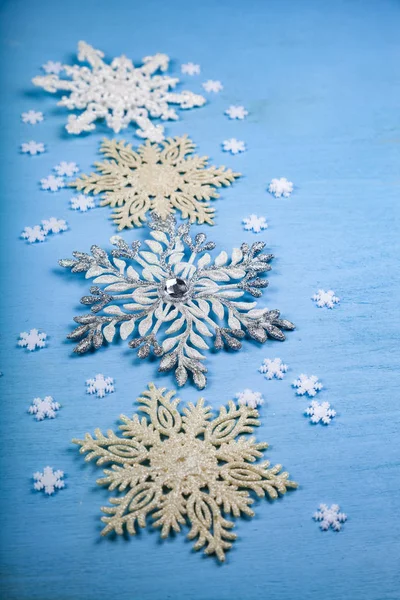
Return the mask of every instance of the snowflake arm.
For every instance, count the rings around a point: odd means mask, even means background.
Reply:
[[[119,237],[111,239],[117,248],[109,255],[97,246],[92,246],[91,255],[80,252],[73,252],[73,258],[61,260],[60,265],[78,273],[85,272],[87,278],[94,278],[95,285],[90,288],[91,295],[82,297],[81,303],[91,307],[91,313],[75,317],[78,327],[68,335],[69,339],[80,340],[75,349],[78,354],[99,348],[105,341],[111,342],[117,334],[123,339],[130,338],[129,347],[138,349],[138,358],[147,358],[151,352],[161,358],[159,371],[174,370],[179,385],[184,385],[190,373],[196,385],[201,389],[206,385],[205,366],[201,363],[206,358],[200,351],[209,349],[208,337],[217,351],[225,346],[234,350],[241,349],[241,340],[246,335],[262,343],[269,337],[281,341],[285,339],[282,329],[290,330],[295,327],[291,322],[280,318],[279,311],[255,308],[257,303],[241,299],[246,294],[258,298],[268,282],[259,275],[270,270],[271,255],[261,253],[266,244],[259,242],[234,249],[230,258],[224,250],[213,260],[207,251],[214,249],[214,244],[206,241],[206,234],[200,233],[191,239],[188,223],[177,227],[174,219],[167,222],[156,219],[152,224],[152,239],[145,242],[150,250],[139,251],[141,243],[135,242],[130,246]]]
[[[134,151],[131,145],[123,141],[104,140],[100,148],[107,160],[95,164],[98,173],[85,174],[69,185],[86,194],[103,194],[100,206],[110,206],[114,211],[112,216],[119,229],[142,226],[147,219],[147,213],[157,214],[164,220],[179,210],[184,219],[188,218],[193,222],[213,224],[214,209],[210,205],[209,201],[219,197],[218,188],[231,185],[240,174],[223,167],[207,167],[207,157],[192,156],[196,145],[186,136],[175,138],[169,138],[160,144],[147,142]]]
[[[87,453],[86,460],[96,459],[99,465],[110,463],[112,468],[104,468],[105,477],[98,480],[98,484],[120,492],[119,496],[110,498],[111,506],[102,507],[105,516],[101,518],[105,525],[102,536],[112,532],[123,534],[125,530],[133,536],[136,532],[136,525],[144,528],[148,516],[152,517],[154,527],[161,529],[161,537],[165,539],[172,531],[179,532],[184,524],[190,525],[189,538],[195,540],[194,549],[205,548],[205,554],[215,554],[222,562],[236,535],[231,531],[235,524],[222,516],[222,511],[235,517],[245,514],[251,517],[255,515],[250,506],[255,502],[249,493],[254,492],[260,497],[268,494],[272,500],[290,488],[295,488],[297,484],[289,480],[286,472],[281,473],[281,465],[270,467],[268,462],[257,463],[267,445],[239,434],[248,433],[259,424],[257,411],[245,406],[236,407],[232,401],[227,408],[222,406],[216,419],[200,399],[195,407],[192,403],[181,413],[178,408],[180,402],[173,393],[149,384],[148,388],[138,400],[148,419],[122,417],[123,424],[120,428],[124,437],[119,437],[109,430],[104,437],[98,429],[94,438],[88,433],[83,440],[72,440],[79,445],[81,454]]]
[[[168,56],[161,54],[145,57],[141,67],[135,67],[130,59],[123,56],[116,58],[108,65],[104,60],[104,53],[81,41],[78,45],[78,61],[88,61],[90,67],[60,65],[66,77],[59,78],[59,70],[50,65],[45,76],[38,76],[33,79],[34,85],[41,87],[46,91],[52,93],[63,91],[70,95],[63,95],[58,104],[71,110],[78,109],[84,112],[78,115],[70,115],[66,128],[69,133],[74,134],[95,130],[95,122],[99,119],[105,119],[107,126],[117,133],[134,123],[138,126],[137,135],[144,137],[154,137],[154,130],[158,131],[160,138],[156,141],[163,138],[164,127],[152,125],[151,118],[178,119],[176,112],[170,108],[170,104],[175,104],[184,109],[202,106],[205,102],[204,98],[189,91],[171,92],[180,80],[165,75],[155,74],[159,71],[164,72],[168,69],[169,61]]]

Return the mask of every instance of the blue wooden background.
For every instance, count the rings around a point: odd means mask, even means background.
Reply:
[[[205,0],[198,2],[147,0],[68,0],[2,1],[1,64],[2,279],[1,388],[2,487],[1,491],[3,599],[8,600],[103,600],[114,595],[122,600],[253,600],[264,598],[287,600],[394,600],[400,597],[398,568],[400,549],[399,490],[399,346],[398,283],[400,178],[400,3],[396,0],[340,0],[329,3],[315,0]],[[115,427],[119,413],[133,414],[137,395],[152,381],[173,387],[171,376],[156,376],[154,363],[135,366],[133,355],[122,343],[86,357],[74,358],[65,339],[86,283],[57,268],[57,259],[96,242],[104,246],[115,231],[106,208],[79,214],[69,209],[70,191],[41,192],[38,183],[60,160],[75,161],[87,172],[96,157],[100,138],[113,133],[100,126],[90,135],[74,137],[63,132],[68,112],[56,106],[54,97],[32,87],[30,81],[48,59],[73,63],[77,42],[82,39],[105,51],[108,58],[124,53],[138,63],[143,56],[161,51],[172,57],[171,72],[179,75],[181,62],[200,62],[201,77],[182,76],[183,86],[198,92],[206,79],[221,79],[225,89],[200,109],[182,112],[180,120],[166,125],[169,135],[188,133],[214,164],[225,164],[245,174],[216,201],[216,227],[203,227],[222,249],[263,237],[276,256],[265,301],[270,308],[278,307],[298,325],[285,344],[246,345],[241,354],[210,357],[210,380],[203,396],[216,408],[247,386],[265,395],[259,438],[270,442],[269,460],[282,463],[302,486],[277,502],[259,501],[254,520],[237,520],[238,538],[224,565],[193,551],[184,534],[161,543],[158,531],[143,529],[135,539],[100,539],[100,509],[109,494],[94,484],[101,470],[83,461],[69,440],[97,428]],[[289,383],[302,372],[319,375],[325,387],[317,399],[330,401],[339,414],[330,427],[312,426],[303,415],[308,400],[296,396]],[[69,220],[70,231],[33,246],[18,238],[22,229],[52,215]],[[48,465],[66,471],[66,488],[50,498],[32,491],[32,473]],[[340,533],[321,532],[311,517],[321,502],[338,503],[350,517]],[[63,405],[56,419],[37,422],[25,411],[34,397],[50,395]],[[116,392],[102,399],[85,394],[85,380],[98,372],[116,378]],[[18,333],[36,327],[49,333],[48,348],[30,354],[17,346]],[[266,381],[256,370],[264,357],[280,357],[290,366],[284,381]],[[291,199],[276,199],[265,192],[269,180],[283,176],[296,183]],[[334,310],[318,309],[309,298],[319,288],[333,288],[342,301]],[[267,217],[269,229],[259,236],[243,231],[241,219],[253,212]],[[249,151],[235,157],[221,152],[221,142],[231,136],[246,141]],[[35,157],[19,154],[20,143],[33,139],[47,143],[48,153]],[[222,113],[231,104],[242,104],[251,112],[245,122],[230,121]],[[28,109],[43,110],[46,120],[35,128],[21,123],[20,113]],[[184,401],[194,401],[200,394],[189,385],[179,393]],[[128,232],[125,239],[145,238],[146,230]],[[120,137],[138,143],[131,127]]]

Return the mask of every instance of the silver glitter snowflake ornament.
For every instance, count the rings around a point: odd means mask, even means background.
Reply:
[[[169,105],[174,104],[183,109],[188,109],[201,106],[206,102],[204,98],[189,91],[171,92],[180,79],[158,74],[157,71],[164,72],[168,69],[169,57],[163,54],[158,54],[143,58],[143,66],[135,67],[130,59],[124,56],[114,58],[110,64],[104,63],[104,53],[81,41],[78,45],[78,60],[87,62],[89,66],[73,66],[63,65],[62,76],[54,73],[35,77],[32,82],[52,94],[62,90],[70,95],[63,95],[58,104],[72,110],[84,110],[80,115],[70,115],[66,129],[70,134],[78,134],[96,129],[94,122],[104,118],[108,127],[117,133],[128,127],[131,122],[138,125],[137,135],[159,143],[164,137],[164,128],[160,125],[155,126],[150,119],[174,120],[178,119],[177,112]]]
[[[60,260],[59,264],[76,273],[86,272],[86,278],[93,278],[96,285],[90,288],[91,295],[82,297],[81,304],[91,306],[91,313],[74,317],[78,327],[68,335],[69,339],[80,340],[74,351],[80,354],[101,347],[105,341],[110,342],[118,335],[124,340],[130,337],[129,347],[138,349],[137,353],[140,358],[147,358],[151,352],[160,359],[159,372],[174,370],[179,387],[184,385],[190,373],[196,386],[201,389],[206,385],[204,355],[199,351],[209,349],[208,337],[217,351],[225,347],[236,351],[241,348],[241,341],[246,335],[262,343],[269,337],[281,341],[285,339],[283,331],[295,329],[293,323],[279,318],[279,311],[256,307],[258,303],[248,300],[246,296],[260,297],[268,282],[259,275],[270,270],[271,254],[262,254],[265,242],[256,242],[250,246],[245,243],[239,248],[234,248],[230,257],[224,250],[213,259],[208,252],[215,248],[214,242],[206,242],[206,235],[200,232],[192,240],[189,224],[177,225],[173,216],[164,221],[155,215],[150,225],[152,239],[145,242],[150,250],[140,250],[140,242],[136,241],[130,246],[118,235],[110,239],[116,247],[109,255],[96,245],[92,246],[91,255],[80,252],[73,252],[74,258]]]

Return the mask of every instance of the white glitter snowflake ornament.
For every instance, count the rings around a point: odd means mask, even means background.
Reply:
[[[320,422],[327,426],[336,415],[336,411],[330,408],[330,404],[327,402],[320,403],[316,401],[312,401],[310,405],[305,412],[305,415],[309,416],[311,422],[316,424]]]
[[[74,351],[80,354],[97,348],[119,336],[123,339],[130,338],[129,347],[138,349],[139,358],[146,358],[152,353],[161,358],[159,370],[163,372],[173,370],[179,385],[184,385],[190,372],[198,388],[204,388],[206,382],[203,350],[209,349],[208,339],[217,351],[225,347],[234,350],[241,349],[241,341],[246,335],[262,343],[269,338],[283,341],[285,336],[282,330],[292,330],[295,326],[289,321],[280,319],[280,311],[257,307],[257,303],[249,300],[249,295],[259,299],[268,282],[259,275],[270,270],[271,254],[262,254],[266,243],[256,242],[250,246],[245,243],[239,248],[234,248],[230,256],[223,250],[214,258],[207,252],[214,249],[215,244],[207,241],[205,233],[198,233],[193,239],[189,233],[190,225],[186,223],[177,227],[173,217],[164,221],[156,217],[150,224],[152,239],[145,241],[149,250],[140,250],[140,242],[136,241],[130,246],[117,235],[110,240],[116,247],[109,255],[97,246],[92,246],[90,254],[74,251],[73,258],[59,261],[60,265],[78,273],[86,273],[86,278],[94,278],[91,295],[82,297],[81,303],[91,307],[91,313],[74,318],[79,325],[68,337],[80,341]]]
[[[341,506],[334,504],[329,507],[325,504],[321,504],[319,507],[319,511],[313,515],[313,519],[320,522],[320,529],[324,531],[328,530],[330,528],[337,532],[341,530],[341,524],[347,520],[347,515],[339,512]]]
[[[56,417],[56,412],[60,409],[61,405],[57,402],[55,402],[51,396],[46,396],[43,400],[40,398],[35,398],[32,404],[28,410],[29,413],[35,415],[36,420],[40,421],[46,418],[52,419]]]
[[[214,209],[210,205],[210,200],[220,197],[217,188],[230,185],[241,175],[223,167],[207,166],[207,157],[200,157],[193,154],[196,145],[186,136],[169,138],[159,145],[148,141],[135,151],[130,144],[123,141],[105,140],[100,147],[107,160],[96,163],[97,173],[82,176],[68,185],[86,193],[104,193],[100,202],[101,206],[109,206],[114,209],[112,216],[119,229],[143,226],[148,214],[156,214],[164,220],[177,210],[184,219],[188,218],[193,222],[213,224]]]
[[[93,197],[88,196],[84,194],[78,194],[70,199],[71,208],[74,210],[78,210],[81,212],[85,212],[90,209],[95,208],[95,201]]]
[[[44,143],[32,141],[29,142],[21,144],[21,152],[33,155],[39,154],[45,152],[45,148]]]
[[[96,394],[98,398],[103,398],[106,394],[114,392],[114,379],[110,377],[106,377],[102,374],[97,374],[94,379],[90,379],[86,381],[87,389],[87,394]]]
[[[24,123],[30,124],[34,125],[42,121],[43,121],[43,113],[37,111],[31,110],[28,111],[21,114],[21,118]]]
[[[104,468],[104,477],[97,480],[98,485],[120,492],[110,497],[110,505],[102,508],[103,536],[110,533],[135,535],[138,527],[146,527],[146,519],[152,518],[153,526],[161,529],[161,538],[167,538],[172,532],[179,533],[184,525],[191,527],[187,538],[195,541],[194,550],[203,548],[206,555],[215,555],[222,562],[236,535],[231,531],[235,523],[225,517],[255,516],[253,510],[254,496],[267,497],[272,500],[298,486],[279,465],[271,466],[269,461],[261,460],[268,445],[248,436],[260,424],[257,410],[244,405],[236,406],[233,402],[221,407],[215,416],[210,407],[204,404],[204,399],[199,399],[196,405],[190,403],[181,411],[179,407],[180,401],[173,393],[151,384],[138,400],[141,410],[146,416],[141,418],[136,414],[131,418],[121,415],[120,436],[109,430],[105,435],[97,428],[93,437],[88,432],[83,439],[74,439],[87,461],[93,460]]]
[[[41,334],[38,329],[32,329],[28,332],[24,332],[20,333],[20,338],[18,341],[18,346],[23,347],[30,351],[32,351],[46,347],[47,334],[43,332]]]
[[[34,488],[37,492],[42,490],[48,495],[52,495],[57,489],[61,489],[65,487],[65,483],[63,480],[64,472],[60,470],[55,471],[50,466],[45,467],[43,472],[37,472],[33,474],[33,478],[35,481]]]
[[[255,233],[259,233],[268,227],[265,217],[254,215],[256,214],[252,214],[247,218],[243,219],[244,229],[248,231],[252,231]]]
[[[254,408],[264,403],[263,395],[259,392],[255,392],[247,388],[241,392],[237,393],[235,397],[239,405],[245,405]]]
[[[230,139],[223,141],[222,145],[223,147],[223,151],[228,152],[229,152],[234,155],[245,151],[246,147],[244,142],[236,139],[237,138],[230,138]]]
[[[312,299],[316,304],[319,308],[326,307],[333,310],[334,305],[340,302],[340,300],[335,294],[332,290],[326,291],[320,289],[317,294],[312,297]]]
[[[268,191],[276,197],[289,197],[293,190],[293,183],[288,181],[286,178],[281,178],[279,179],[272,179],[272,180],[269,186]]]
[[[266,379],[270,380],[274,378],[279,379],[283,379],[285,373],[287,372],[288,366],[282,362],[281,358],[276,358],[272,360],[270,359],[264,359],[262,364],[259,369],[260,373],[264,374]]]
[[[298,395],[307,395],[313,398],[324,386],[318,381],[318,377],[313,375],[312,376],[308,376],[302,373],[297,380],[292,383],[293,387],[297,388],[295,393]]]
[[[70,95],[62,96],[58,104],[72,110],[84,110],[80,115],[70,115],[66,128],[69,133],[77,134],[94,130],[97,119],[105,119],[107,126],[117,133],[128,127],[130,123],[135,123],[139,128],[135,133],[140,136],[158,141],[163,139],[164,128],[160,125],[154,126],[150,119],[174,120],[178,119],[178,113],[169,105],[176,104],[183,110],[201,106],[206,102],[204,98],[189,91],[171,92],[180,80],[156,73],[168,71],[169,57],[163,54],[144,57],[142,67],[135,67],[130,59],[122,55],[112,60],[111,65],[104,62],[104,53],[81,41],[78,45],[78,61],[89,63],[89,67],[76,65],[72,66],[63,65],[63,77],[53,74],[35,77],[33,83],[51,93],[63,91]]]

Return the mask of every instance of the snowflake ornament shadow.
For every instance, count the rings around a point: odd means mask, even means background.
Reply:
[[[104,471],[105,476],[97,480],[98,484],[121,493],[110,498],[111,505],[101,508],[105,515],[101,520],[105,525],[102,536],[114,532],[122,536],[125,531],[132,535],[136,535],[136,527],[146,527],[146,518],[151,515],[154,527],[161,528],[161,537],[166,538],[173,532],[180,532],[182,526],[190,525],[188,538],[195,541],[194,550],[204,549],[205,554],[215,554],[221,562],[236,536],[232,531],[235,523],[224,518],[223,513],[237,517],[242,515],[255,516],[250,506],[254,503],[253,495],[275,499],[298,485],[288,479],[289,474],[281,471],[282,465],[271,466],[268,461],[258,462],[268,445],[242,434],[250,434],[259,423],[257,410],[247,406],[237,406],[231,401],[226,409],[223,405],[216,416],[212,415],[210,407],[204,404],[204,399],[199,399],[196,405],[189,403],[182,412],[178,410],[180,399],[173,399],[174,393],[150,384],[139,400],[141,411],[149,415],[140,419],[136,413],[132,419],[122,415],[120,429],[123,437],[118,436],[110,429],[105,436],[98,428],[93,438],[88,432],[83,440],[74,439],[87,461],[95,460],[98,465],[109,465]]]
[[[57,104],[71,110],[77,109],[83,111],[80,115],[70,115],[66,127],[69,134],[77,134],[94,130],[97,119],[105,119],[107,126],[117,133],[128,127],[131,122],[140,127],[135,131],[138,136],[160,142],[164,137],[164,126],[152,124],[151,118],[159,118],[163,120],[178,120],[178,113],[169,105],[176,104],[183,110],[201,106],[206,102],[204,97],[185,90],[177,93],[171,91],[178,83],[179,79],[155,73],[168,71],[169,57],[164,54],[144,57],[142,67],[135,67],[130,59],[123,55],[112,60],[111,65],[104,62],[104,53],[81,41],[78,45],[78,61],[87,62],[90,66],[62,65],[63,73],[61,78],[57,72],[53,71],[46,75],[33,78],[33,84],[51,93],[62,91],[68,93]]]
[[[257,303],[245,297],[259,298],[268,281],[259,276],[271,269],[269,263],[274,255],[262,253],[265,243],[242,244],[240,248],[233,248],[230,258],[224,250],[213,259],[209,253],[216,245],[206,241],[206,235],[202,232],[191,238],[189,223],[177,227],[174,217],[164,221],[155,217],[150,224],[152,239],[145,242],[149,250],[140,250],[140,242],[136,241],[130,246],[118,235],[110,239],[116,247],[109,255],[97,246],[92,246],[90,254],[73,252],[74,258],[60,260],[59,264],[75,273],[85,273],[87,278],[94,278],[94,286],[90,288],[91,295],[82,297],[81,303],[91,307],[91,313],[74,317],[78,326],[67,338],[80,340],[74,350],[79,354],[101,347],[105,341],[112,342],[117,335],[124,340],[130,338],[129,347],[138,349],[139,358],[147,358],[151,353],[161,358],[159,371],[165,372],[173,369],[179,386],[185,385],[190,373],[197,388],[204,389],[206,382],[203,350],[209,349],[208,338],[216,351],[225,348],[238,351],[242,346],[241,341],[246,335],[262,344],[269,338],[283,341],[285,336],[282,330],[294,330],[294,324],[281,318],[279,311],[256,307]]]
[[[105,193],[99,205],[113,208],[112,217],[120,230],[124,228],[141,227],[146,220],[147,213],[156,214],[164,220],[175,211],[179,211],[184,219],[189,218],[190,222],[207,223],[212,225],[215,209],[210,207],[209,201],[219,197],[217,188],[230,185],[241,175],[223,167],[207,167],[208,158],[192,155],[196,145],[185,135],[177,138],[169,138],[160,145],[148,141],[134,152],[131,145],[123,141],[104,139],[100,149],[107,159],[95,164],[98,173],[83,175],[69,185],[86,194],[92,193],[96,194]]]

